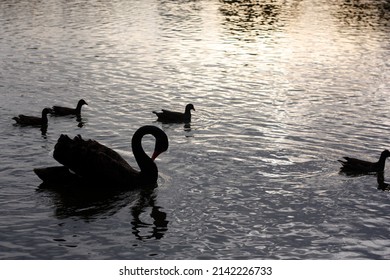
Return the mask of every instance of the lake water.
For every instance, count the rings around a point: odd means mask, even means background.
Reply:
[[[376,176],[350,177],[339,173],[338,158],[352,156],[375,161],[383,149],[390,148],[390,1],[288,0],[241,1],[225,0],[134,1],[128,0],[98,1],[89,0],[61,1],[4,0],[0,2],[0,259],[390,259],[390,193],[379,189]],[[131,136],[142,125],[158,125],[169,135],[170,149],[156,160],[159,170],[158,186],[155,190],[132,191],[111,195],[78,192],[64,193],[38,189],[41,183],[32,168],[58,165],[51,155],[60,133],[95,139],[115,149],[136,167],[130,146]],[[19,114],[39,115],[44,106],[63,105],[74,107],[81,97],[90,104],[83,107],[81,125],[71,117],[50,117],[46,135],[36,128],[14,126],[13,117]],[[183,111],[188,102],[196,107],[190,126],[158,124],[152,111],[163,108]],[[146,138],[144,145],[149,151],[153,142]]]

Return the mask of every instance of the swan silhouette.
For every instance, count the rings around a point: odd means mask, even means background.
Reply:
[[[84,99],[80,99],[77,104],[76,108],[71,108],[59,106],[53,106],[52,109],[53,110],[52,113],[54,115],[61,116],[72,115],[81,116],[81,109],[83,105],[88,105],[86,101]]]
[[[344,160],[338,160],[342,165],[342,166],[340,170],[341,172],[350,173],[366,173],[383,172],[385,167],[385,163],[387,158],[390,157],[390,151],[388,150],[384,150],[381,154],[379,160],[376,162],[371,162],[359,159],[347,157],[343,157]]]
[[[72,139],[65,135],[60,136],[55,146],[53,156],[62,166],[43,168],[37,168],[33,170],[42,181],[49,184],[55,183],[80,181],[97,186],[109,187],[114,189],[123,188],[134,188],[138,186],[152,185],[156,185],[158,177],[158,169],[154,161],[157,156],[168,149],[168,137],[160,128],[153,126],[143,126],[136,131],[132,138],[132,148],[135,159],[139,166],[140,170],[136,170],[129,165],[117,152],[94,140],[83,140],[80,135],[77,136]],[[150,157],[145,153],[141,142],[143,137],[148,134],[154,136],[156,141],[153,155]]]
[[[183,122],[187,123],[191,122],[191,110],[195,110],[193,104],[187,104],[185,108],[185,112],[184,113],[171,111],[163,109],[162,108],[161,112],[153,111],[153,113],[157,115],[158,119],[156,120],[158,121],[166,123],[183,123]]]
[[[47,114],[52,112],[52,109],[48,108],[44,108],[42,111],[42,113],[41,117],[32,116],[28,116],[21,114],[16,117],[11,118],[16,121],[17,124],[29,126],[47,126],[48,122]]]

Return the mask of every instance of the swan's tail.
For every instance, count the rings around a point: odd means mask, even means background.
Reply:
[[[71,172],[67,167],[63,166],[56,166],[52,167],[40,168],[35,168],[33,171],[43,182],[48,183],[63,183],[73,181],[79,178],[78,177],[78,176]]]

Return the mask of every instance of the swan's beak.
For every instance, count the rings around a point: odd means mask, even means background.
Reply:
[[[157,158],[160,153],[161,152],[154,151],[154,152],[151,158],[153,161]]]

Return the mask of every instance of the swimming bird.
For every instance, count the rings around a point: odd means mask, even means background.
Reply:
[[[71,108],[59,106],[54,106],[52,107],[53,111],[53,115],[61,116],[72,115],[80,116],[81,114],[81,109],[83,105],[88,105],[86,101],[84,99],[80,99],[77,104],[76,108]]]
[[[132,149],[135,159],[139,166],[140,170],[136,170],[129,165],[116,151],[94,140],[85,140],[79,135],[72,139],[66,135],[61,134],[55,146],[53,156],[57,161],[63,165],[58,167],[39,168],[33,170],[45,183],[60,183],[68,177],[71,181],[75,179],[98,186],[102,186],[113,189],[134,188],[137,186],[152,185],[156,184],[158,177],[158,168],[154,161],[157,156],[168,149],[168,137],[160,128],[153,126],[142,126],[134,134],[132,138]],[[153,155],[150,157],[145,153],[141,142],[143,137],[149,134],[154,136],[156,141]]]
[[[47,126],[48,122],[47,114],[52,112],[52,109],[48,108],[44,108],[42,111],[42,116],[40,117],[32,116],[28,116],[21,114],[19,116],[11,118],[14,120],[19,124],[21,125],[38,126]]]
[[[383,172],[385,167],[385,162],[388,157],[390,157],[390,151],[388,150],[384,150],[381,154],[379,160],[376,162],[371,162],[354,158],[347,157],[343,157],[344,160],[338,160],[342,165],[341,169],[340,170],[341,172],[350,173],[366,173]]]
[[[185,108],[185,112],[184,113],[171,111],[163,109],[162,110],[161,112],[153,111],[153,113],[157,115],[158,119],[156,120],[158,121],[166,123],[183,123],[183,122],[187,123],[191,122],[191,110],[195,110],[193,104],[187,104]]]

